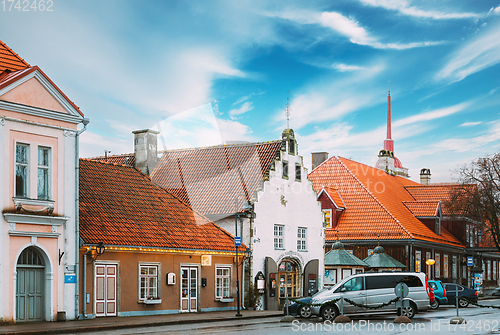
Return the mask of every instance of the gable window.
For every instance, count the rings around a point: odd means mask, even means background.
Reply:
[[[29,176],[28,167],[29,163],[28,159],[29,153],[29,146],[24,144],[16,144],[16,158],[15,195],[17,197],[28,197],[28,174]]]
[[[440,254],[436,253],[435,256],[435,277],[438,278],[441,276],[440,273]]]
[[[216,266],[216,299],[224,298],[231,296],[231,266]]]
[[[296,163],[295,166],[295,180],[297,181],[301,181],[301,165],[298,163]]]
[[[294,139],[290,139],[289,142],[289,154],[294,155],[295,155],[295,141]]]
[[[421,272],[421,251],[415,251],[415,272]]]
[[[142,301],[155,299],[159,299],[158,285],[159,273],[159,266],[154,264],[139,264],[139,300]]]
[[[282,163],[283,169],[282,176],[284,179],[288,179],[288,174],[289,176],[288,169],[288,163],[287,161],[283,161]]]
[[[277,249],[284,249],[283,240],[283,232],[284,226],[282,225],[274,225],[274,248]]]
[[[448,256],[449,255],[445,254],[443,256],[443,276],[444,278],[448,278],[448,265],[449,267],[448,260]]]
[[[325,227],[328,228],[332,228],[332,209],[325,209],[323,210],[325,221]]]
[[[38,150],[38,180],[37,187],[38,199],[42,199],[46,200],[50,198],[49,191],[49,166],[50,150],[49,148],[39,147]]]
[[[297,250],[302,251],[306,251],[306,228],[298,228],[297,237]]]

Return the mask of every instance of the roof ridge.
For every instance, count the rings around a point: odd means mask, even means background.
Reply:
[[[130,168],[136,169],[142,173],[142,172],[135,167],[129,165],[110,162],[98,160],[91,158],[79,158],[79,160],[93,162],[103,164],[118,166]]]
[[[221,144],[209,146],[195,147],[184,148],[170,149],[158,151],[158,153],[175,152],[192,150],[190,151],[203,150],[217,148],[233,147],[244,146],[256,145],[273,143],[277,142],[281,142],[281,140],[270,140],[272,141],[256,142],[235,143],[231,144]]]
[[[25,65],[28,67],[30,67],[32,66],[28,63],[14,51],[9,47],[2,41],[0,39],[0,44],[6,48],[9,51],[16,57]]]
[[[338,157],[334,156],[337,160],[348,172],[366,191],[383,209],[390,216],[410,237],[414,238],[413,234],[412,234],[394,217],[382,204],[365,186],[347,167]]]
[[[97,156],[85,158],[88,159],[94,160],[98,159],[103,158],[117,157],[121,157],[131,155],[136,155],[133,153],[125,153],[121,154],[117,154],[105,156]]]

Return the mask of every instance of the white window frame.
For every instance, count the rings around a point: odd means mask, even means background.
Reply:
[[[161,287],[160,282],[161,276],[160,267],[160,263],[150,262],[139,262],[138,277],[138,301],[143,302],[151,298],[151,300],[156,299],[156,298],[161,299],[160,290]],[[145,288],[146,292],[146,296],[144,297],[141,296],[141,291],[142,285],[141,278],[156,278],[156,296],[149,296],[150,287],[149,286],[149,280],[146,280],[146,286]],[[141,272],[142,268],[156,268],[156,275],[150,275],[148,270],[148,275],[143,275]]]
[[[25,143],[19,142],[15,142],[15,155],[14,160],[15,164],[14,173],[14,196],[21,198],[30,198],[30,145]],[[25,167],[25,182],[24,195],[17,195],[17,166],[21,166]],[[26,147],[26,163],[17,162],[17,150],[18,146]]]
[[[435,278],[439,278],[441,277],[440,266],[440,255],[441,254],[437,253],[435,255],[435,273]]]
[[[492,263],[491,265],[491,260],[487,260],[487,280],[491,280],[492,278],[491,267]]]
[[[493,280],[497,280],[497,262],[495,259],[492,264],[493,270]]]
[[[307,228],[303,227],[298,227],[297,232],[297,250],[300,251],[307,251]]]
[[[443,276],[444,278],[448,278],[449,276],[449,265],[448,254],[443,254]]]
[[[295,181],[301,181],[302,179],[302,165],[301,167],[300,163],[295,163],[295,172],[294,170],[295,176]],[[298,171],[298,175],[297,173]]]
[[[37,199],[42,200],[47,200],[51,199],[51,163],[51,148],[49,147],[42,146],[38,146],[37,155]],[[40,181],[38,173],[41,171],[39,170],[46,170],[47,172],[47,186],[46,184],[47,191],[46,189],[47,194],[46,198],[41,198],[39,194],[39,190],[40,184],[39,186]],[[47,165],[40,165],[40,150],[47,150]]]
[[[415,272],[421,272],[421,251],[415,251]]]
[[[284,225],[275,224],[274,227],[274,249],[277,250],[284,250]]]
[[[456,279],[458,276],[458,259],[456,255],[452,255],[452,279]]]
[[[285,160],[283,160],[282,163],[282,178],[285,179],[289,179],[289,162]],[[286,170],[286,174],[285,172]]]
[[[333,213],[332,209],[323,209],[322,212],[323,210],[325,221],[325,228],[332,228],[333,223],[332,220],[332,211]],[[328,221],[329,218],[329,223]]]
[[[215,269],[215,298],[216,300],[220,300],[221,298],[225,298],[232,297],[232,267],[231,265],[223,264],[225,265],[220,264],[216,264]],[[219,280],[223,281],[222,282],[222,286],[221,290],[222,294],[224,294],[224,283],[227,282],[229,295],[225,296],[224,295],[219,295],[218,292]],[[219,275],[218,272],[219,269],[223,270],[227,270],[228,274],[227,275],[223,274]]]

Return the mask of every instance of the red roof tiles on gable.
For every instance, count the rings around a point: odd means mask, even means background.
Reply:
[[[11,49],[3,42],[0,39],[0,73],[6,70],[15,71],[21,70],[30,67],[30,65],[16,53]]]
[[[403,203],[410,211],[415,217],[435,217],[439,216],[440,201],[403,201]]]
[[[88,159],[92,160],[109,163],[123,165],[132,166],[132,168],[135,164],[135,157],[134,153],[129,153],[131,154],[110,155],[106,156],[101,156],[90,158]]]
[[[151,175],[154,183],[168,190],[190,205],[196,210],[205,215],[220,215],[231,214],[235,212],[235,199],[238,198],[238,211],[242,207],[245,201],[249,200],[259,188],[278,152],[281,148],[281,140],[262,143],[250,143],[234,145],[224,145],[202,148],[197,148],[165,151]]]
[[[338,226],[342,240],[377,239],[379,234],[381,239],[407,239],[412,238],[458,246],[463,245],[443,228],[442,235],[437,235],[413,215],[403,203],[416,200],[406,190],[404,186],[421,185],[410,180],[397,176],[392,176],[380,170],[354,161],[339,157],[332,157],[310,173],[309,177],[313,182],[314,189],[318,191],[324,186],[336,188],[342,197],[347,208],[339,219]],[[335,232],[327,229],[326,236],[327,240],[335,240]]]
[[[405,186],[406,189],[416,201],[442,201],[442,207],[443,215],[447,216],[452,214],[447,207],[445,203],[450,200],[453,192],[460,189],[464,187],[463,185],[455,184],[433,184],[429,185],[416,185],[418,186],[411,185]]]
[[[107,245],[157,247],[163,248],[230,251],[234,250],[234,242],[231,235],[202,216],[195,213],[184,203],[174,196],[152,183],[150,179],[135,168],[126,166],[81,159],[80,164],[80,234],[85,243],[94,244],[100,241]]]
[[[337,207],[337,208],[341,208],[345,209],[347,207],[346,206],[340,194],[337,189],[336,189],[326,186],[327,187],[323,187],[323,189],[318,192],[318,197],[323,192],[325,192]]]

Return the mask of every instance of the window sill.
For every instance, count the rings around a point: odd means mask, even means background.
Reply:
[[[308,252],[308,250],[297,250],[297,252]]]
[[[285,250],[285,248],[274,248],[274,250]]]
[[[51,200],[32,199],[28,198],[17,197],[13,197],[14,204],[17,212],[22,209],[29,213],[37,213],[46,210],[48,211],[49,215],[53,213],[55,201]],[[44,207],[40,209],[33,209],[24,207],[25,205],[30,206]]]
[[[217,299],[215,300],[223,303],[227,303],[234,302],[234,298],[230,297],[226,297],[224,298],[215,298]]]
[[[162,300],[163,299],[148,299],[146,300],[142,300],[141,303],[148,305],[161,304]]]

